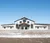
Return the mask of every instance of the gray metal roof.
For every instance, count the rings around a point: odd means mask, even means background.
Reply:
[[[7,25],[16,25],[14,24],[3,24],[0,26]]]
[[[50,24],[47,24],[35,23],[35,25],[50,25]]]
[[[15,21],[14,22],[18,21],[23,19],[28,20],[35,22],[34,20],[29,19],[25,17],[22,18]]]

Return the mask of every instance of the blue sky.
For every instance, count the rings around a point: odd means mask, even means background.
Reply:
[[[0,0],[0,24],[6,24],[4,23],[8,24],[6,23],[12,23],[16,20],[23,17],[26,17],[33,20],[38,23],[50,23],[50,0]]]

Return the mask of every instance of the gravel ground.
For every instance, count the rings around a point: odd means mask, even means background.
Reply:
[[[0,43],[50,43],[50,38],[0,38]]]

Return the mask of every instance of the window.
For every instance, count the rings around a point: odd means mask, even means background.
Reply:
[[[4,29],[6,28],[5,26]]]
[[[19,25],[17,24],[16,23],[16,28],[19,29]]]
[[[44,29],[46,28],[45,26]]]
[[[29,21],[26,22],[29,23]]]
[[[26,20],[23,20],[23,22],[26,22]]]
[[[12,27],[9,28],[12,29]]]
[[[31,24],[31,28],[33,28],[33,24]]]
[[[39,29],[39,27],[36,28]]]
[[[22,23],[22,21],[19,22]]]

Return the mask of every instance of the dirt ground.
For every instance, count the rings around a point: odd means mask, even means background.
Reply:
[[[50,43],[50,38],[0,38],[0,43]]]

